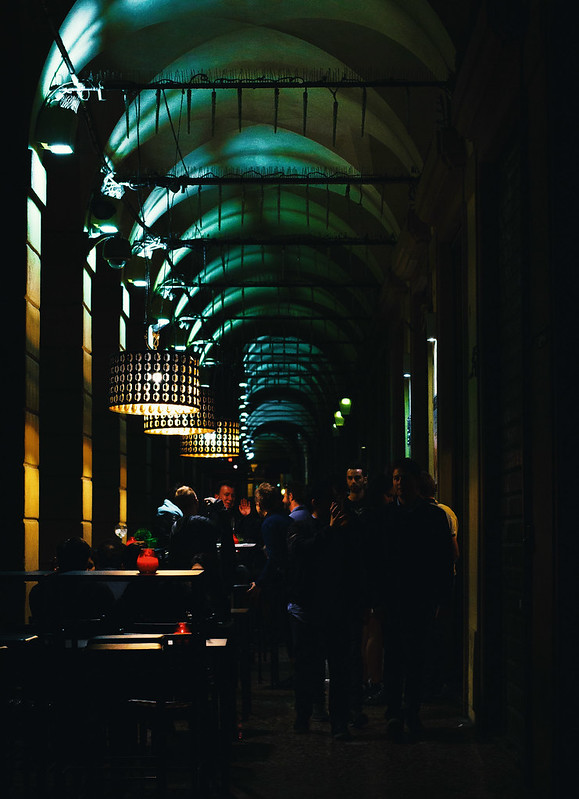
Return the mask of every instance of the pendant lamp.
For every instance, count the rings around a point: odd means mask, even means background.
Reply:
[[[162,350],[147,350],[140,352],[121,352],[111,357],[109,389],[109,409],[118,413],[144,415],[198,413],[200,404],[199,362],[187,353]]]
[[[200,408],[197,413],[161,414],[152,415],[148,414],[144,415],[143,420],[144,432],[149,434],[176,435],[185,436],[195,434],[203,434],[212,432],[215,428],[214,399],[213,391],[208,387],[202,385]]]
[[[339,400],[339,408],[342,415],[344,418],[350,414],[352,403],[350,398],[346,397]]]
[[[226,458],[239,456],[239,422],[220,420],[216,422],[215,430],[209,433],[182,437],[180,455],[186,457],[211,458]]]

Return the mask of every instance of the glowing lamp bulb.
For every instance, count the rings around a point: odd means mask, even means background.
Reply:
[[[352,402],[350,398],[346,397],[341,399],[339,403],[340,409],[342,416],[346,416],[350,414]]]

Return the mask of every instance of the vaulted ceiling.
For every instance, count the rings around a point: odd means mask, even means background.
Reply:
[[[55,37],[39,84],[37,137],[50,110],[75,121],[76,146],[93,157],[85,226],[90,236],[102,235],[112,221],[133,250],[120,278],[145,287],[150,324],[167,318],[160,332],[162,346],[185,348],[199,356],[203,365],[234,363],[241,382],[239,405],[247,454],[314,444],[320,427],[330,427],[340,397],[351,393],[376,346],[383,298],[395,277],[392,254],[411,207],[430,142],[444,122],[456,55],[453,40],[463,22],[465,3],[429,3],[422,0],[367,0],[363,3],[335,0],[78,0],[61,20],[43,3]]]

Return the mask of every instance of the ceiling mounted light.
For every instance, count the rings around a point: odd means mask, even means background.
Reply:
[[[132,247],[130,242],[126,239],[118,235],[112,235],[103,242],[102,253],[103,257],[112,269],[123,269],[132,256]]]
[[[109,409],[114,412],[139,415],[194,413],[199,412],[200,404],[199,365],[197,360],[185,353],[151,350],[140,352],[120,352],[111,358],[109,386]]]
[[[340,411],[336,411],[334,414],[334,422],[336,427],[341,427],[344,425],[344,421],[345,421]]]
[[[209,433],[215,430],[214,405],[214,398],[213,391],[208,387],[202,386],[200,408],[197,413],[181,413],[144,415],[143,420],[144,432],[150,434],[173,435],[189,436]]]
[[[210,458],[227,458],[239,456],[239,426],[238,422],[220,420],[216,422],[216,427],[213,432],[183,437],[181,441],[181,456],[187,457]]]

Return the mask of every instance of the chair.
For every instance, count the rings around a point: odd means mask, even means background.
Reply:
[[[0,750],[0,766],[3,782],[8,792],[19,791],[28,796],[45,782],[46,762],[44,755],[44,737],[43,716],[39,711],[40,705],[36,688],[35,672],[42,660],[43,647],[40,639],[31,630],[0,634],[0,672],[2,676],[0,683],[0,728],[2,732]]]

